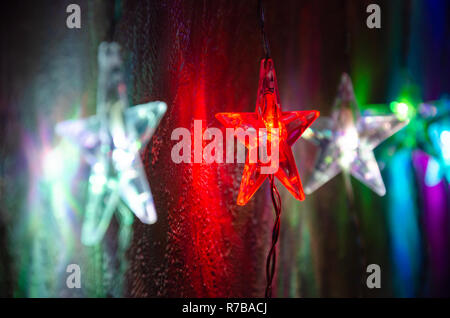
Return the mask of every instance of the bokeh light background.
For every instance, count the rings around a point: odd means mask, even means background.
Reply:
[[[244,208],[235,205],[243,164],[174,164],[170,158],[172,130],[178,127],[193,129],[193,119],[202,119],[205,127],[220,127],[213,114],[220,112],[238,112],[254,110],[260,57],[263,57],[256,1],[137,1],[78,1],[82,11],[82,29],[70,30],[65,27],[67,0],[55,1],[17,1],[5,5],[1,12],[0,149],[0,295],[11,297],[105,297],[109,296],[168,297],[262,297],[265,286],[265,259],[270,243],[273,212],[267,183]],[[266,9],[266,28],[277,73],[281,101],[285,110],[317,109],[328,117],[342,71],[350,73],[362,112],[382,114],[393,113],[410,120],[410,125],[375,149],[388,194],[381,198],[354,179],[355,208],[351,210],[340,175],[302,202],[295,201],[284,189],[281,236],[274,294],[279,297],[419,297],[450,296],[450,221],[449,217],[450,141],[449,105],[450,83],[450,1],[444,0],[365,1],[311,0],[275,1],[263,1]],[[135,105],[154,100],[164,100],[169,108],[152,140],[142,154],[158,214],[158,222],[151,226],[114,217],[103,241],[92,248],[80,244],[80,231],[83,218],[87,169],[76,148],[54,134],[54,124],[67,119],[85,117],[94,114],[97,86],[97,46],[112,33],[115,40],[123,46],[131,104]],[[315,149],[300,139],[293,148],[301,177],[306,181],[313,168]],[[382,266],[382,289],[368,290],[360,281],[366,277],[360,260]],[[382,29],[373,31],[366,27],[366,6],[374,1],[382,8]],[[82,272],[82,289],[66,288],[67,264],[79,264]]]

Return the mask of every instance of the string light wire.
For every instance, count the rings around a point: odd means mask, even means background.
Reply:
[[[272,282],[274,277],[276,264],[276,245],[278,241],[280,231],[281,219],[281,198],[278,190],[275,184],[275,179],[273,175],[270,176],[271,195],[272,201],[275,211],[275,222],[273,227],[272,236],[272,242],[271,247],[268,254],[266,262],[266,281],[267,283],[265,293],[265,298],[270,298],[272,295]]]

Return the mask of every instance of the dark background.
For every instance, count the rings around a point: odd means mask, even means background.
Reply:
[[[270,241],[273,213],[266,183],[245,208],[235,205],[243,164],[207,165],[174,165],[170,158],[172,129],[179,127],[192,128],[193,119],[203,119],[206,126],[220,127],[213,114],[225,111],[253,111],[255,103],[260,60],[263,56],[256,1],[123,1],[118,12],[113,1],[80,1],[83,27],[79,30],[65,28],[66,6],[75,1],[15,1],[2,5],[0,112],[0,296],[78,296],[251,297],[262,296],[265,286],[265,258]],[[37,147],[56,142],[51,127],[79,110],[80,117],[95,113],[97,70],[97,47],[102,41],[115,39],[124,48],[131,102],[135,104],[161,99],[168,104],[168,111],[143,155],[159,219],[152,227],[135,220],[132,241],[126,257],[128,264],[125,287],[117,290],[119,267],[126,261],[117,256],[117,222],[113,222],[101,247],[87,248],[76,244],[66,263],[79,263],[87,274],[83,278],[88,289],[75,292],[64,290],[65,271],[55,268],[60,251],[57,236],[52,236],[55,226],[32,230],[27,220],[48,218],[45,202],[38,214],[32,216],[25,203],[30,191],[33,156],[27,155],[26,136],[32,136]],[[315,109],[328,116],[341,72],[350,72],[360,105],[386,103],[396,98],[404,81],[411,81],[421,87],[420,100],[433,100],[450,91],[449,70],[449,1],[435,1],[441,21],[424,9],[425,1],[377,1],[382,11],[382,29],[366,28],[366,6],[376,1],[301,0],[295,1],[268,1],[263,1],[266,13],[266,28],[276,69],[283,110]],[[370,201],[358,202],[359,213],[369,208],[379,214],[362,221],[366,259],[383,267],[382,290],[361,290],[361,271],[356,232],[351,222],[341,178],[334,178],[324,190],[299,203],[283,190],[283,215],[275,294],[282,297],[308,297],[394,296],[392,265],[384,199],[371,196]],[[312,166],[315,152],[300,139],[294,147],[300,175],[305,179]],[[423,296],[424,273],[419,273],[413,278],[419,282],[412,295]],[[75,242],[79,239],[79,223],[73,222]],[[101,269],[91,267],[93,258],[100,259]],[[356,196],[367,191],[355,183]],[[444,285],[437,295],[448,292],[448,285]],[[36,262],[41,270],[31,269]]]

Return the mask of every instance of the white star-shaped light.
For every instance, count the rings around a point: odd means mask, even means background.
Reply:
[[[385,195],[386,190],[373,150],[383,141],[407,125],[408,121],[401,121],[395,115],[381,116],[360,116],[350,77],[345,73],[341,76],[341,80],[338,90],[338,94],[335,101],[331,118],[321,117],[304,133],[304,138],[313,142],[320,148],[314,170],[305,187],[305,192],[310,194],[341,172],[348,173],[366,185],[376,193],[381,196]]]
[[[150,139],[167,108],[165,102],[152,102],[128,108],[128,101],[120,54],[120,45],[114,43],[102,43],[99,47],[98,57],[99,67],[99,76],[97,98],[97,115],[84,119],[67,121],[57,124],[56,131],[59,135],[72,141],[80,147],[85,158],[91,167],[88,186],[88,193],[82,232],[82,242],[87,245],[92,245],[97,243],[101,240],[109,225],[113,213],[117,210],[122,213],[129,209],[144,223],[151,224],[155,222],[157,217],[150,189],[141,159],[139,151]]]

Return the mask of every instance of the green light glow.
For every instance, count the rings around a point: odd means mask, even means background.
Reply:
[[[412,106],[410,102],[403,100],[401,101],[394,101],[390,103],[390,108],[393,113],[395,113],[399,120],[406,120],[411,119],[416,115],[416,111],[414,107]]]

